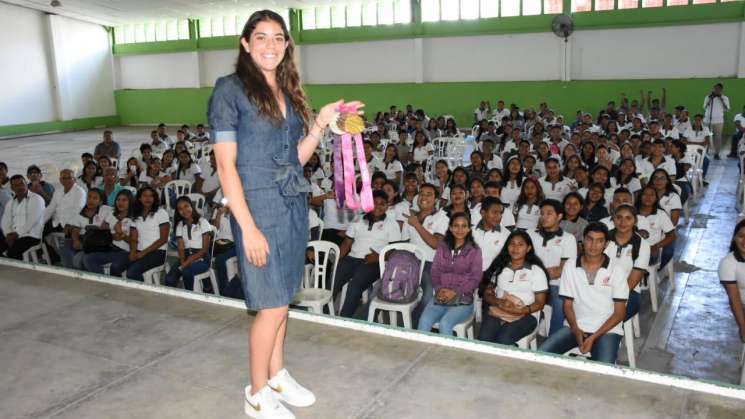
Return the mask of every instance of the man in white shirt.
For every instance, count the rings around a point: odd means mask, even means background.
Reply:
[[[170,137],[167,133],[167,129],[166,124],[162,123],[158,125],[157,129],[158,135],[161,139],[162,141],[166,143],[169,148],[173,147],[176,141]]]
[[[719,155],[722,145],[722,132],[724,124],[724,114],[730,110],[730,105],[729,98],[723,95],[723,84],[717,83],[710,94],[705,97],[704,104],[705,113],[704,118],[704,123],[709,126],[713,134],[713,153],[716,160],[720,159]]]
[[[11,187],[15,195],[14,199],[6,204],[1,223],[7,246],[7,256],[14,259],[22,260],[24,252],[34,246],[39,244],[42,236],[44,211],[45,205],[42,197],[28,190],[24,177],[20,175],[14,175],[11,179]]]
[[[434,296],[431,275],[431,267],[435,254],[435,250],[447,232],[449,221],[445,211],[436,211],[435,207],[439,194],[436,187],[430,183],[421,184],[418,196],[419,213],[412,210],[402,228],[402,238],[419,247],[424,254],[425,263],[422,276],[421,285],[423,293],[422,300],[413,313],[413,324],[417,325],[419,317],[424,309]]]
[[[560,284],[560,295],[564,300],[563,310],[566,318],[565,327],[552,334],[541,346],[540,351],[562,354],[578,346],[581,353],[591,353],[591,359],[612,364],[616,361],[620,342],[623,335],[622,323],[626,314],[626,301],[630,292],[626,279],[628,271],[624,265],[618,264],[603,253],[609,239],[607,228],[602,223],[592,223],[585,228],[583,239],[583,253],[579,258],[568,260],[562,273]]]
[[[478,124],[480,121],[488,119],[489,111],[485,101],[481,101],[479,107],[474,110],[474,124]]]
[[[151,139],[150,146],[153,154],[160,158],[162,158],[164,151],[168,150],[169,146],[166,142],[162,141],[161,137],[159,135],[157,130],[153,130],[151,133]]]
[[[71,224],[71,220],[78,214],[85,204],[87,193],[80,185],[76,183],[72,170],[67,169],[60,171],[60,183],[63,187],[56,190],[50,203],[44,210],[44,225],[51,221],[48,231],[61,231],[66,225]]]
[[[501,125],[502,119],[505,117],[509,117],[510,115],[510,110],[505,108],[505,104],[503,100],[499,100],[497,103],[496,110],[495,108],[493,114],[498,126],[499,125]]]
[[[0,188],[0,221],[2,219],[6,205],[9,202],[13,199],[13,197],[9,190],[4,189]],[[7,250],[7,244],[5,240],[4,234],[0,226],[0,256]]]

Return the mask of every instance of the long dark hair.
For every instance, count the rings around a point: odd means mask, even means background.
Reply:
[[[650,183],[654,186],[653,182],[656,174],[661,173],[665,175],[666,181],[665,192],[664,194],[665,196],[671,193],[677,194],[666,170],[661,168],[659,168],[654,170],[650,176],[648,183]]]
[[[500,252],[491,263],[484,275],[484,280],[488,281],[499,276],[505,267],[509,266],[511,262],[511,257],[509,253],[509,245],[514,238],[519,237],[523,239],[530,248],[525,258],[525,264],[528,264],[540,267],[545,272],[547,279],[549,276],[544,265],[539,257],[536,255],[534,246],[528,233],[525,230],[515,229],[508,237]]]
[[[655,199],[655,203],[653,207],[651,214],[656,214],[659,208],[659,204],[660,198],[656,190],[653,185],[648,184],[639,191],[639,195],[635,205],[638,214],[642,213],[641,212],[642,204],[642,196],[645,190],[650,189],[654,192]]]
[[[192,210],[192,224],[198,224],[199,220],[200,220],[200,216],[194,205],[192,200],[187,196],[182,196],[177,199],[176,204],[176,209],[174,219],[174,226],[178,226],[180,223],[185,221],[177,209],[180,202],[185,202],[189,204]]]
[[[118,216],[119,211],[116,205],[116,201],[123,195],[127,197],[128,201],[128,205],[127,212],[124,218],[131,218],[133,214],[133,209],[134,199],[133,195],[129,189],[123,189],[118,192],[114,201],[113,213],[116,218],[120,218]]]
[[[741,255],[739,250],[735,242],[735,237],[740,229],[745,228],[745,220],[742,220],[736,224],[731,241],[729,250],[733,253],[735,257],[738,262],[745,262],[745,255]]]
[[[283,93],[288,95],[295,111],[298,112],[307,129],[310,118],[310,112],[308,108],[306,95],[301,84],[298,70],[294,61],[294,54],[295,44],[282,17],[278,14],[269,10],[262,10],[252,14],[246,23],[240,37],[248,42],[257,25],[264,21],[274,21],[280,25],[287,44],[284,56],[276,70],[277,83]],[[248,52],[241,45],[236,67],[236,73],[243,84],[248,98],[259,108],[259,114],[279,125],[284,119],[281,109],[262,72],[256,65]]]
[[[175,179],[181,179],[181,177],[182,173],[186,175],[186,170],[188,170],[194,163],[190,153],[188,151],[184,150],[178,154],[178,158],[179,157],[183,154],[186,154],[188,156],[189,160],[185,167],[184,168],[182,164],[180,158],[178,160],[178,166],[175,175]]]
[[[147,185],[139,189],[136,196],[136,200],[133,206],[133,214],[135,218],[142,217],[144,221],[148,215],[155,214],[158,210],[160,205],[159,201],[160,201],[158,192],[152,187]],[[153,196],[153,203],[148,213],[144,213],[145,209],[141,201],[142,196],[146,191],[150,191]]]
[[[453,234],[450,230],[454,223],[457,219],[462,218],[466,220],[467,224],[470,228],[471,223],[469,214],[464,212],[460,212],[453,214],[450,218],[447,231],[445,237],[443,241],[448,247],[451,250],[455,249],[455,238]],[[470,231],[465,238],[463,246],[464,247],[469,244],[475,247],[476,245],[472,235],[472,231]]]

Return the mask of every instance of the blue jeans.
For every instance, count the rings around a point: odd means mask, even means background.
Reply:
[[[559,294],[559,286],[555,286],[551,285],[550,288],[550,300],[549,302],[552,309],[551,317],[551,321],[549,327],[549,337],[555,333],[559,330],[564,327],[564,322],[565,318],[563,310],[563,304],[564,300]]]
[[[120,249],[116,249],[108,252],[98,252],[87,254],[83,257],[83,264],[86,270],[93,273],[102,274],[104,273],[103,265],[111,264],[110,271],[111,273],[111,267],[117,266],[122,267],[119,271],[120,274],[125,269],[129,262],[128,258],[129,252]]]
[[[692,192],[692,187],[689,181],[677,181],[675,182],[681,189],[681,193],[680,195],[681,203],[685,203],[689,197]]]
[[[707,154],[704,154],[703,164],[702,165],[703,176],[705,179],[707,172],[708,174],[708,169],[710,164],[710,160]]]
[[[165,278],[165,284],[168,286],[175,287],[178,285],[179,279],[183,279],[184,288],[193,292],[194,286],[194,277],[199,274],[205,273],[209,268],[209,261],[203,258],[196,261],[183,269],[179,269],[180,263],[178,261],[172,264],[170,270]],[[210,286],[202,288],[212,288]]]
[[[420,285],[422,290],[422,298],[420,302],[413,311],[412,318],[413,325],[418,325],[419,320],[428,304],[434,299],[434,290],[432,285],[431,272],[432,262],[425,262]]]
[[[237,255],[235,245],[229,249],[215,256],[214,257],[213,264],[216,274],[218,285],[220,289],[220,294],[222,295],[225,289],[233,278],[227,278],[227,260]]]
[[[149,253],[142,258],[130,264],[126,268],[126,277],[131,280],[144,281],[143,273],[149,270],[157,267],[163,265],[166,259],[166,250],[156,250]],[[111,270],[112,277],[121,275],[121,270],[117,274],[114,270],[114,265],[112,265]]]
[[[473,304],[448,306],[435,304],[434,302],[430,302],[425,308],[420,317],[417,329],[421,331],[425,331],[429,332],[434,324],[439,322],[439,334],[452,336],[454,327],[458,324],[466,320],[473,312]]]
[[[626,320],[628,320],[635,316],[640,311],[641,297],[640,293],[633,290],[629,292],[629,296],[627,302],[626,309]]]
[[[478,339],[484,341],[507,345],[515,346],[520,339],[530,334],[536,329],[537,321],[533,315],[527,315],[513,322],[506,322],[491,315],[484,313]]]
[[[661,253],[660,266],[661,268],[665,266],[668,262],[670,262],[674,255],[675,249],[675,242],[674,240],[671,244],[663,248]]]
[[[614,333],[606,333],[595,341],[591,349],[591,359],[597,361],[614,364],[616,361],[622,336]],[[572,349],[578,347],[576,339],[569,327],[564,327],[551,336],[540,346],[539,350],[552,353],[563,354]]]
[[[73,242],[71,238],[66,238],[64,242],[63,248],[61,250],[61,257],[64,268],[82,270],[84,269],[83,262],[84,253],[81,249],[80,251],[73,248]]]

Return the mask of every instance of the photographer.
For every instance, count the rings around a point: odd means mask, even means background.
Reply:
[[[705,98],[704,105],[705,112],[704,119],[704,123],[709,127],[713,134],[713,152],[715,160],[719,160],[722,146],[722,132],[724,124],[724,114],[730,110],[730,106],[729,97],[722,95],[723,87],[722,83],[717,83],[710,94]]]

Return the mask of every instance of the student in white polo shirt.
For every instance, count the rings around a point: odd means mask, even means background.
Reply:
[[[661,139],[658,139],[653,141],[652,154],[647,158],[641,161],[643,162],[638,169],[644,179],[651,179],[651,174],[657,169],[663,169],[670,176],[676,176],[676,171],[675,160],[671,157],[665,154],[665,140]]]
[[[515,217],[516,223],[515,227],[521,229],[528,231],[536,229],[538,225],[540,217],[540,204],[545,199],[539,182],[534,178],[528,177],[523,181],[521,191],[516,201],[512,210]]]
[[[495,198],[500,201],[502,208],[502,213],[500,221],[501,228],[512,229],[515,225],[515,218],[508,204],[501,201],[501,193],[502,187],[499,182],[489,181],[484,185],[485,197],[490,197]],[[482,215],[481,212],[481,207],[479,207],[479,212],[471,211],[471,218],[472,226],[477,226],[481,220]]]
[[[530,235],[523,230],[514,230],[506,240],[506,244],[485,273],[485,278],[490,278],[490,282],[484,291],[484,310],[483,319],[478,339],[506,345],[514,345],[521,339],[534,331],[538,324],[537,316],[546,304],[548,289],[547,275],[540,258],[536,255]]]
[[[121,268],[113,268],[114,270],[123,271],[126,267],[128,263],[130,235],[130,228],[133,224],[132,217],[132,209],[134,197],[129,190],[124,189],[118,192],[115,198],[113,207],[107,216],[106,223],[110,228],[112,235],[112,247],[107,251],[98,251],[85,254],[83,258],[83,265],[87,271],[100,274],[104,274],[104,265],[111,264],[110,266],[124,266]]]
[[[546,172],[546,176],[540,179],[540,184],[544,194],[547,199],[554,199],[561,202],[568,193],[573,191],[574,187],[574,183],[572,179],[562,176],[560,164],[558,159],[554,157],[550,157],[545,162]]]
[[[636,231],[637,218],[636,209],[631,205],[623,204],[615,209],[613,219],[615,228],[609,232],[609,239],[605,253],[615,261],[627,267],[628,272],[627,283],[630,292],[628,298],[626,320],[639,313],[640,305],[640,284],[649,267],[650,249],[649,243]]]
[[[666,212],[659,207],[659,200],[656,191],[652,185],[647,185],[641,192],[639,200],[636,205],[637,211],[638,224],[645,220],[647,233],[646,237],[642,234],[648,242],[651,248],[650,257],[650,265],[654,265],[660,258],[660,249],[664,249],[673,244],[676,238],[676,230]]]
[[[659,205],[670,217],[673,225],[677,225],[682,209],[682,205],[680,197],[676,191],[668,173],[660,169],[656,169],[652,174],[650,180],[650,184],[653,185],[659,197],[660,202]]]
[[[744,307],[745,295],[745,220],[742,220],[736,225],[730,246],[730,251],[720,262],[718,271],[719,273],[719,278],[727,293],[730,307],[738,327],[741,341],[745,343],[745,311]]]
[[[418,197],[419,212],[411,210],[407,219],[402,228],[402,238],[419,247],[424,255],[424,264],[421,283],[423,293],[422,300],[412,314],[415,325],[418,321],[419,317],[426,306],[434,297],[431,276],[431,267],[437,247],[446,234],[450,220],[444,211],[435,211],[435,204],[439,198],[437,189],[433,184],[425,183],[420,186]]]
[[[604,254],[604,250],[609,241],[608,229],[601,223],[596,222],[589,225],[584,231],[582,255],[567,262],[561,277],[560,295],[564,300],[565,327],[550,336],[540,347],[541,351],[561,354],[578,347],[581,353],[591,353],[591,359],[602,362],[615,363],[623,333],[622,323],[626,314],[626,302],[629,292],[627,280],[628,268]]]
[[[557,331],[562,327],[564,319],[562,313],[562,302],[559,296],[559,289],[562,270],[566,261],[577,257],[577,244],[574,235],[563,231],[560,226],[564,214],[564,210],[559,200],[547,199],[541,203],[540,214],[541,212],[539,229],[529,231],[535,252],[546,268],[551,289],[550,303],[552,307],[552,316],[549,335]]]
[[[337,207],[336,197],[334,187],[334,181],[333,176],[331,178],[322,180],[320,187],[315,182],[311,183],[311,205],[317,207],[321,207],[323,214],[324,229],[322,233],[322,240],[332,242],[339,246],[341,245],[345,237],[345,232],[351,223],[355,218],[356,212],[345,207],[341,209]],[[333,174],[333,159],[331,165]]]
[[[6,204],[2,219],[2,231],[5,236],[8,257],[22,261],[23,254],[32,247],[39,244],[42,236],[44,210],[45,206],[43,198],[39,195],[29,190],[23,175],[13,175],[10,181],[12,191],[16,196]]]
[[[615,227],[613,219],[615,211],[615,209],[624,204],[634,206],[634,197],[628,189],[620,187],[614,191],[612,200],[609,209],[609,215],[599,221],[606,225],[609,231],[614,229]],[[642,237],[647,237],[650,228],[647,219],[643,217],[637,217],[636,228],[639,233]]]
[[[126,269],[126,278],[134,280],[143,281],[143,273],[151,269],[164,264],[166,259],[166,251],[170,228],[169,217],[166,211],[160,207],[157,191],[149,186],[145,186],[138,191],[133,210],[134,223],[130,229],[130,243],[129,264],[125,266],[111,266],[111,276],[121,276],[121,269]]]
[[[584,228],[588,225],[588,221],[581,216],[585,199],[578,192],[571,192],[567,194],[562,202],[562,206],[564,210],[564,216],[560,225],[563,230],[573,235],[578,244],[581,243],[583,235]]]
[[[491,197],[487,197],[482,201],[480,213],[481,217],[479,223],[473,228],[472,233],[475,242],[481,250],[482,256],[482,271],[486,271],[505,244],[510,231],[500,224],[504,212],[502,203],[497,198]]]
[[[73,170],[65,169],[60,172],[59,178],[62,188],[56,188],[50,204],[44,209],[44,223],[45,225],[51,221],[49,225],[50,231],[61,231],[80,211],[86,205],[86,192],[75,180]]]
[[[184,288],[188,290],[194,290],[194,277],[207,271],[210,266],[209,253],[211,238],[213,230],[206,218],[200,216],[190,198],[186,196],[177,198],[176,207],[177,215],[174,221],[176,228],[176,238],[178,246],[178,261],[174,262],[165,279],[165,284],[172,287],[176,287],[181,279],[183,279]],[[204,288],[211,289],[211,284],[204,283]]]
[[[64,229],[70,233],[66,236],[65,245],[61,253],[63,265],[68,268],[81,270],[84,269],[84,258],[85,254],[83,246],[83,239],[89,228],[104,228],[108,229],[107,221],[112,211],[111,208],[105,205],[105,197],[103,193],[100,189],[91,189],[87,194],[86,205],[74,217],[70,218]]]
[[[378,190],[373,192],[374,210],[350,225],[346,232],[346,237],[340,247],[341,259],[337,269],[334,286],[334,295],[338,295],[344,286],[348,284],[346,295],[339,315],[346,317],[353,317],[358,307],[362,295],[381,275],[379,267],[379,253],[387,245],[401,240],[400,226],[393,217],[388,217],[386,213],[388,209],[388,197],[385,192]]]

